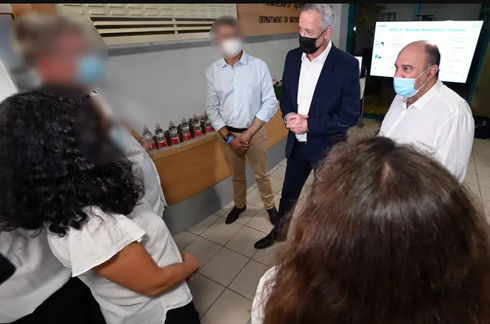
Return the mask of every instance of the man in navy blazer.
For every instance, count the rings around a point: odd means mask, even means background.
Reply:
[[[255,243],[255,248],[260,249],[269,247],[287,231],[287,216],[296,202],[309,175],[327,155],[333,145],[346,140],[348,129],[358,123],[361,110],[360,102],[359,63],[353,56],[336,48],[330,39],[335,21],[335,13],[329,4],[308,4],[303,6],[299,22],[300,32],[299,39],[300,47],[292,50],[287,55],[283,75],[280,105],[284,120],[289,131],[286,148],[287,166],[277,219],[270,219],[276,227],[264,238]]]

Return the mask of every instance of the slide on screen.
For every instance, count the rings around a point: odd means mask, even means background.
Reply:
[[[400,50],[406,45],[411,42],[419,40],[426,40],[435,43],[438,47],[441,53],[440,76],[441,81],[460,83],[465,83],[467,79],[479,36],[482,27],[483,21],[417,21],[413,22],[377,22],[375,32],[370,76],[393,77],[395,70],[394,64]]]

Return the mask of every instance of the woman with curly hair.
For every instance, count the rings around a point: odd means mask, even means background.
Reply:
[[[490,324],[490,258],[489,227],[483,214],[476,207],[469,194],[441,164],[407,146],[397,145],[389,138],[377,137],[364,139],[334,147],[326,162],[319,170],[310,194],[298,206],[293,216],[284,250],[279,254],[278,264],[264,275],[257,290],[252,311],[252,324]]]
[[[133,174],[131,162],[120,153],[114,140],[112,124],[84,97],[73,96],[69,98],[35,91],[13,95],[0,104],[0,196],[0,231],[15,231],[21,229],[40,232],[45,230],[50,248],[59,261],[88,286],[97,301],[108,324],[152,323],[199,323],[199,317],[192,301],[192,296],[186,283],[198,269],[200,263],[193,255],[180,253],[163,220],[153,212],[150,204],[142,198],[143,188]],[[86,156],[90,150],[92,157],[107,154],[111,159],[98,159],[96,164]],[[94,139],[98,139],[99,145],[94,145]]]

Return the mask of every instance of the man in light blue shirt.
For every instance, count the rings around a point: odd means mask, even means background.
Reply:
[[[223,136],[223,147],[224,153],[231,170],[234,190],[234,200],[235,206],[227,216],[226,223],[230,224],[236,221],[241,213],[246,209],[246,199],[247,189],[245,168],[247,157],[253,170],[265,209],[268,211],[272,223],[276,222],[277,212],[274,201],[274,196],[266,169],[267,155],[267,135],[263,125],[270,120],[277,110],[277,100],[273,89],[271,75],[265,62],[243,52],[243,38],[237,18],[229,16],[222,16],[215,21],[211,28],[212,43],[220,49],[223,57],[216,61],[206,70],[207,88],[207,97],[206,104],[208,116],[214,127]]]

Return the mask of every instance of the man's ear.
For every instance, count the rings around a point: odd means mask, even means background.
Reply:
[[[435,65],[434,65],[429,69],[430,75],[430,80],[431,80],[436,77],[437,73],[439,70],[439,66]]]
[[[329,26],[324,34],[324,38],[327,42],[330,38],[331,40],[331,37],[333,33],[333,27],[331,26]]]

